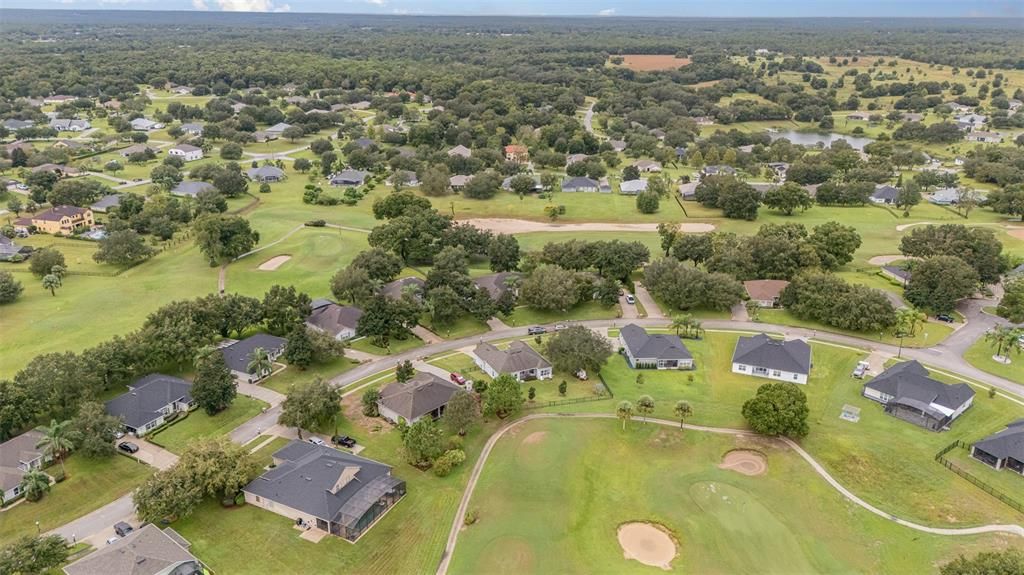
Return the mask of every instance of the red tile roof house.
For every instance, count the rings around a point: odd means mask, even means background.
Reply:
[[[743,282],[744,287],[750,300],[757,302],[760,307],[765,308],[773,308],[778,306],[782,291],[789,285],[789,282],[784,280],[753,280]]]
[[[504,149],[506,160],[508,161],[520,163],[526,163],[529,158],[528,150],[525,146],[519,145],[507,145]]]

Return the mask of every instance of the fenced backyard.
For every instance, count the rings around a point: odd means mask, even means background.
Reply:
[[[951,471],[970,482],[990,495],[1019,512],[1024,513],[1024,502],[1009,496],[1003,490],[992,485],[969,471],[958,462],[952,460],[948,455],[955,450],[960,449],[966,453],[970,451],[971,445],[961,440],[957,440],[936,453],[935,460]],[[984,464],[977,462],[979,466]]]

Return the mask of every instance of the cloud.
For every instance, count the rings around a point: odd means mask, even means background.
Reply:
[[[276,5],[272,0],[215,0],[217,5],[222,11],[237,12],[290,12],[291,8],[289,4]],[[204,11],[210,9],[207,0],[191,0],[194,9]]]
[[[365,0],[366,3],[377,6],[382,6],[386,5],[387,1],[388,0]]]
[[[611,8],[608,9],[603,9],[598,12],[598,16],[611,16],[615,15],[617,9]]]
[[[195,10],[204,11],[209,10],[209,7],[205,0],[192,0],[192,5]]]

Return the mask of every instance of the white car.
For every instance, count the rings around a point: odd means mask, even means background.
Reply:
[[[313,444],[320,446],[326,445],[325,441],[323,439],[314,436],[309,438],[308,441]]]
[[[560,324],[562,323],[554,325],[554,330],[556,331],[560,331],[566,329],[568,326],[565,324]]]
[[[629,304],[635,304],[636,301],[635,296],[631,295],[632,294],[627,294],[625,297],[626,302]]]
[[[114,536],[106,540],[106,544],[109,545],[114,543],[120,539],[120,537]]]

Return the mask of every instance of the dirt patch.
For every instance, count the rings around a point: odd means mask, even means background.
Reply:
[[[357,393],[346,396],[342,399],[342,408],[345,418],[350,421],[358,427],[370,433],[380,433],[386,429],[387,424],[383,419],[368,417],[362,414],[361,393]]]
[[[291,255],[278,255],[260,264],[257,268],[261,271],[273,271],[277,269],[282,265],[291,259]]]
[[[620,66],[639,71],[673,70],[691,63],[690,58],[680,58],[674,55],[630,54],[632,55],[622,55],[622,63]]]
[[[543,441],[547,435],[548,432],[544,431],[539,431],[531,433],[523,439],[522,443],[526,445],[532,445],[537,444]]]
[[[869,259],[867,263],[878,266],[882,266],[887,265],[893,262],[907,259],[907,257],[902,255],[882,255],[878,256],[875,256]]]
[[[764,455],[758,452],[749,450],[734,450],[725,454],[719,468],[731,470],[744,475],[751,476],[756,476],[763,475],[767,470],[767,463]]]
[[[624,552],[625,558],[635,560],[645,565],[659,567],[665,570],[671,570],[671,563],[677,554],[677,547],[671,535],[662,527],[656,524],[639,522],[620,524],[617,533],[617,539]]]
[[[658,224],[654,223],[580,223],[558,224],[515,219],[493,218],[479,218],[475,219],[461,220],[462,223],[467,223],[481,229],[497,233],[517,234],[535,232],[599,232],[603,231],[616,232],[656,232]],[[682,223],[679,230],[685,233],[703,233],[715,231],[715,226],[707,223]]]
[[[1024,229],[1009,229],[1005,232],[1015,239],[1024,240]]]

